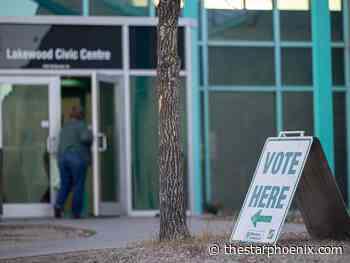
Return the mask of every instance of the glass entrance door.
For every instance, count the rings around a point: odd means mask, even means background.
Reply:
[[[3,153],[3,160],[1,167],[3,176],[2,181],[4,208],[3,206],[4,217],[40,217],[53,215],[54,187],[58,177],[58,172],[55,157],[57,142],[57,136],[60,126],[60,107],[59,103],[60,93],[60,81],[58,77],[26,77],[11,76],[7,77],[0,77],[0,147]]]
[[[122,89],[118,77],[109,75],[99,74],[95,74],[95,95],[93,99],[96,106],[94,121],[95,134],[97,138],[94,149],[94,159],[95,193],[97,196],[97,202],[95,210],[96,215],[120,215],[120,204],[121,188],[120,177],[122,173],[121,161],[122,155],[121,151],[122,115]]]

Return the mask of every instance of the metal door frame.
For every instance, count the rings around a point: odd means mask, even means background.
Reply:
[[[8,84],[12,85],[16,84],[23,85],[48,85],[48,90],[49,134],[49,138],[57,138],[61,123],[60,119],[61,113],[61,99],[60,80],[59,76],[36,76],[0,75],[0,83]],[[50,180],[50,196],[51,198],[50,203],[39,203],[19,204],[21,203],[8,204],[4,203],[3,208],[3,217],[38,217],[53,216],[53,206],[55,198],[55,195],[52,182],[53,178],[51,175]],[[50,164],[50,173],[57,169],[57,165],[55,160],[55,156],[51,153]],[[3,144],[2,137],[2,107],[0,107],[0,147],[1,149]]]
[[[126,124],[125,120],[125,89],[123,83],[123,77],[119,75],[106,73],[107,72],[94,72],[92,75],[92,101],[93,131],[95,138],[93,145],[93,171],[94,213],[96,216],[101,215],[105,215],[126,214],[127,210],[126,207],[128,192],[131,190],[126,188],[126,182],[128,174],[126,170],[127,165],[126,156],[119,153],[128,153],[128,149],[127,144],[123,143],[123,138],[127,138],[129,136],[125,131]],[[100,190],[101,182],[99,155],[100,153],[98,143],[100,142],[98,137],[100,133],[99,127],[100,123],[99,113],[100,109],[99,101],[100,97],[100,93],[98,83],[100,81],[109,83],[113,83],[116,90],[114,101],[122,103],[122,105],[115,104],[114,110],[116,115],[118,106],[122,113],[118,116],[115,116],[120,127],[121,132],[118,136],[118,149],[119,155],[117,161],[119,162],[118,167],[119,171],[118,186],[117,192],[118,192],[118,203],[110,202],[102,202]],[[117,100],[117,96],[121,96],[121,99]]]

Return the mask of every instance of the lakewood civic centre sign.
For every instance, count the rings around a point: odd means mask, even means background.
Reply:
[[[0,24],[0,69],[106,69],[122,69],[122,31],[121,26],[107,25],[70,25],[40,24]]]
[[[256,242],[275,243],[281,231],[282,226],[290,206],[300,178],[313,141],[313,137],[278,137],[276,138],[268,138],[265,144],[252,181],[247,194],[242,208],[232,234],[231,240],[251,242]]]

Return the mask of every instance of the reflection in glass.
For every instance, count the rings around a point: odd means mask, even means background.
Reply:
[[[241,207],[246,193],[253,175],[261,150],[267,137],[276,134],[275,121],[275,94],[271,92],[258,93],[248,92],[210,92],[209,96],[210,116],[210,145],[211,169],[212,203],[220,204],[228,212],[238,211]],[[258,131],[255,129],[251,127],[258,127]]]
[[[230,10],[238,9],[259,10],[271,10],[272,8],[272,1],[270,0],[219,0],[204,0],[204,4],[205,8],[210,9],[232,9]]]
[[[271,9],[272,5],[271,1],[261,1],[255,2],[247,1],[245,7],[241,1],[240,2],[241,6],[234,8],[229,8],[229,6],[225,6],[224,3],[228,5],[229,1],[225,1],[220,5],[221,2],[215,1],[210,6],[208,1],[208,7],[214,7],[207,10],[208,26],[208,38],[211,40],[273,40],[273,30],[272,13]]]
[[[4,199],[4,203],[31,203],[50,202],[49,173],[49,158],[46,147],[46,141],[49,134],[49,129],[41,124],[48,121],[48,86],[15,85],[11,86],[5,85],[0,85],[1,97],[2,129],[3,159],[3,165],[2,167]]]
[[[329,0],[329,7],[331,11],[341,11],[342,9],[342,0]]]
[[[309,11],[280,11],[281,31],[281,39],[284,41],[311,41],[311,15]]]
[[[348,170],[347,163],[347,150],[346,121],[346,105],[345,92],[336,92],[333,93],[334,127],[334,139],[335,161],[335,177],[336,179],[344,199],[344,200],[348,201],[347,196],[348,196],[347,191],[348,180],[346,175]]]
[[[100,16],[148,16],[148,0],[117,0],[119,1],[111,0],[90,0],[90,14]]]
[[[207,11],[208,25],[208,38],[211,40],[263,40],[267,41],[273,39],[272,11],[232,10],[217,10],[213,9]]]
[[[297,131],[295,130],[301,131],[305,131],[307,136],[313,136],[313,94],[310,92],[283,92],[283,128],[285,130]]]
[[[46,15],[82,15],[82,0],[54,0],[46,1],[20,0],[1,0],[0,16],[23,16]]]
[[[282,48],[282,83],[285,85],[312,85],[313,80],[312,75],[312,53],[310,48]]]
[[[51,0],[50,3],[46,3],[49,1],[36,1],[34,2],[39,2],[38,10],[37,11],[37,15],[81,15],[82,13],[82,0]]]
[[[158,104],[156,94],[156,78],[150,77],[135,77],[131,79],[131,116],[132,138],[132,203],[133,209],[139,210],[152,209],[158,209],[159,205],[159,201],[158,197],[159,191],[159,171],[157,159],[158,157]],[[183,162],[185,181],[185,188],[187,193],[187,152],[186,97],[184,81],[182,80],[180,86],[180,123],[183,158]]]
[[[281,10],[308,10],[310,9],[310,5],[309,0],[278,0],[278,8]]]
[[[333,85],[345,85],[345,81],[344,64],[344,49],[342,48],[332,48],[332,75]]]
[[[235,9],[243,9],[243,1],[241,0],[234,0],[230,1],[222,0],[204,0],[204,7],[208,9],[226,9],[230,10]]]
[[[155,26],[134,26],[130,28],[129,32],[130,44],[130,67],[133,69],[156,69],[157,65],[157,30]],[[178,54],[181,60],[181,69],[184,69],[186,67],[185,48],[185,36],[184,27],[179,27],[178,32]]]
[[[342,6],[341,8],[342,1],[340,0],[336,1],[334,0],[330,0],[330,7],[331,13],[330,11],[331,25],[332,41],[342,41],[343,39],[343,15]]]
[[[209,85],[216,85],[274,85],[275,81],[274,58],[274,53],[273,48],[262,48],[240,47],[209,47]]]

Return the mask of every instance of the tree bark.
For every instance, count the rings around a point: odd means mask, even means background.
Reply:
[[[159,154],[160,184],[159,200],[160,204],[160,228],[159,239],[162,241],[167,240],[182,239],[189,236],[189,232],[186,223],[186,210],[184,194],[184,179],[181,158],[180,129],[179,98],[179,84],[180,60],[178,54],[178,21],[180,13],[180,0],[160,0],[158,7],[158,18],[159,16],[157,40],[158,46],[158,60],[157,71],[158,81],[157,94],[159,106]]]

